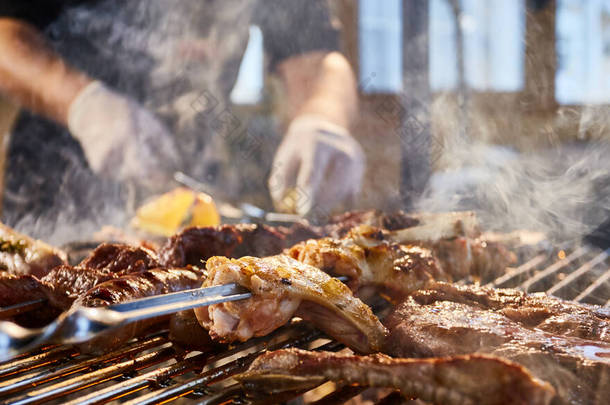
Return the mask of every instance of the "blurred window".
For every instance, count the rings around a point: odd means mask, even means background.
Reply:
[[[359,64],[361,89],[366,93],[388,93],[393,94],[402,91],[403,86],[402,77],[403,66],[402,61],[402,0],[360,0],[358,9],[359,45]]]
[[[257,26],[251,26],[249,32],[249,39],[247,47],[241,62],[238,77],[230,96],[232,102],[236,104],[249,105],[256,104],[261,100],[264,83],[264,60],[263,37],[261,29]]]
[[[462,17],[460,23],[464,40],[464,64],[466,84],[472,89],[482,91],[512,92],[521,90],[524,84],[524,63],[525,7],[524,0],[461,0]],[[433,91],[451,90],[456,88],[458,80],[456,46],[455,17],[449,0],[430,0],[430,22],[429,27],[430,39],[430,86]]]
[[[591,104],[608,103],[610,99],[610,0],[559,0],[557,4],[557,17],[556,24],[558,63],[556,78],[556,100],[562,104]]]

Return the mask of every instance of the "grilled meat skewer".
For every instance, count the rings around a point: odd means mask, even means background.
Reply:
[[[247,371],[235,377],[249,393],[266,395],[293,390],[303,390],[315,387],[328,380],[361,386],[391,388],[399,389],[405,397],[414,397],[435,403],[454,405],[470,404],[475,405],[524,404],[541,405],[549,403],[554,394],[554,390],[550,385],[535,378],[524,368],[516,364],[494,357],[482,355],[459,356],[447,358],[417,359],[395,359],[381,354],[362,356],[324,352],[313,352],[296,349],[285,349],[263,354],[256,359]]]
[[[239,259],[230,259],[223,257],[213,257],[206,262],[208,276],[202,287],[234,283],[244,286],[254,295],[251,299],[235,302],[230,302],[194,309],[197,317],[202,325],[209,330],[213,339],[227,342],[236,341],[244,341],[254,336],[264,336],[289,321],[295,315],[310,321],[317,327],[339,341],[360,353],[368,353],[380,350],[385,337],[386,331],[369,307],[355,297],[346,285],[315,267],[309,266],[283,255],[262,258],[246,257]]]

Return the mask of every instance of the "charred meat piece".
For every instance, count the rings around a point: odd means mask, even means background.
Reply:
[[[79,296],[100,283],[128,274],[140,272],[159,267],[158,261],[154,252],[141,247],[136,247],[120,244],[105,244],[99,246],[86,258],[76,266],[61,265],[55,268],[42,280],[54,286],[57,294],[62,293],[70,300],[74,300]]]
[[[80,267],[98,270],[102,270],[108,273],[132,273],[159,267],[159,263],[155,252],[142,247],[136,247],[124,244],[119,244],[103,243],[96,248],[91,254],[78,265]]]
[[[134,273],[101,283],[78,298],[73,305],[78,306],[96,307],[112,305],[140,298],[169,293],[196,288],[202,284],[203,274],[199,271],[191,269],[152,269],[138,273]],[[168,315],[127,324],[118,331],[112,330],[78,346],[82,353],[101,353],[126,342],[135,337],[140,336],[157,328],[161,325],[169,321]]]
[[[0,271],[2,270],[12,274],[23,275],[33,275],[39,277],[44,276],[48,271],[57,266],[66,263],[66,254],[63,252],[41,241],[33,239],[20,233],[0,223]]]
[[[429,305],[435,302],[448,301],[496,312],[526,327],[539,329],[553,334],[602,341],[610,343],[610,310],[606,308],[579,304],[551,297],[543,293],[528,294],[514,289],[500,289],[488,288],[475,285],[460,286],[453,284],[439,282],[434,284],[431,288],[414,293],[413,297],[418,303]]]
[[[172,315],[170,319],[170,331],[169,338],[173,344],[187,350],[195,350],[205,352],[215,348],[222,347],[221,343],[215,342],[211,339],[207,330],[200,325],[193,310],[182,311]]]
[[[473,404],[489,405],[496,404],[549,404],[555,392],[550,385],[533,377],[527,370],[516,364],[494,357],[482,355],[471,355],[448,358],[416,359],[396,359],[380,354],[364,356],[324,352],[313,352],[296,349],[285,349],[263,354],[254,361],[247,372],[241,374],[235,377],[246,390],[258,394],[272,394],[285,391],[312,388],[328,380],[363,386],[397,388],[405,396],[418,398],[435,403],[452,405]]]
[[[310,321],[317,327],[358,352],[367,353],[380,350],[386,331],[369,307],[354,296],[347,286],[318,269],[282,255],[263,258],[245,257],[236,260],[220,257],[213,257],[207,261],[208,277],[202,286],[207,287],[229,283],[238,283],[251,291],[255,297],[246,300],[219,304],[196,309],[195,312],[201,324],[210,331],[212,338],[223,342],[244,341],[254,336],[266,335],[289,321],[295,315]]]
[[[336,238],[341,238],[347,235],[352,228],[362,225],[366,225],[387,230],[395,230],[409,228],[419,225],[421,221],[414,215],[408,214],[402,211],[398,211],[390,214],[387,214],[377,210],[368,210],[364,211],[353,211],[331,217],[329,223],[321,227],[321,231],[324,235]]]
[[[236,225],[226,225],[215,227],[191,227],[172,237],[168,241],[160,250],[161,263],[168,267],[182,267],[189,265],[203,267],[207,259],[213,256],[240,257],[245,255],[260,256],[267,256],[280,253],[285,246],[284,237],[281,233],[268,226],[255,224],[240,224]]]
[[[0,273],[0,307],[8,307],[28,301],[34,301],[43,300],[45,303],[38,308],[27,313],[15,316],[12,320],[25,327],[39,327],[46,324],[51,321],[65,309],[70,305],[70,301],[66,301],[62,294],[56,294],[53,286],[30,275],[16,275],[5,273]]]
[[[335,276],[341,275],[349,277],[349,286],[353,291],[357,291],[363,286],[374,286],[380,288],[388,295],[396,300],[402,300],[411,292],[422,288],[435,280],[447,280],[452,279],[443,272],[430,250],[417,246],[408,246],[372,238],[363,243],[357,238],[348,237],[341,239],[335,239],[327,238],[307,241],[294,246],[287,251],[288,255],[295,259],[304,263],[321,269]]]
[[[80,305],[88,307],[95,307],[111,305],[136,299],[157,295],[180,291],[199,287],[203,280],[203,276],[201,272],[193,269],[163,269],[159,268],[126,275],[105,282],[98,285],[81,296],[75,301],[74,305]]]
[[[391,332],[384,351],[394,356],[407,357],[451,356],[478,353],[495,355],[509,359],[525,366],[537,377],[551,383],[557,391],[556,403],[580,403],[603,404],[610,395],[610,345],[604,342],[572,336],[570,330],[563,329],[564,334],[557,334],[538,329],[541,320],[536,313],[531,313],[532,317],[511,316],[511,311],[519,308],[518,300],[513,299],[519,295],[523,301],[524,315],[529,312],[527,299],[520,294],[513,294],[508,290],[499,290],[495,296],[491,292],[488,303],[480,294],[481,290],[460,287],[449,294],[441,287],[416,292],[393,311],[385,322]],[[505,295],[509,297],[505,306],[497,307]],[[553,306],[546,297],[543,301]]]

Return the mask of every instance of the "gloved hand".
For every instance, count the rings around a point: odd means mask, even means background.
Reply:
[[[329,122],[325,118],[314,115],[304,115],[293,120],[275,156],[269,182],[270,193],[277,209],[283,211],[292,211],[305,216],[313,210],[318,215],[328,213],[339,204],[347,203],[359,194],[365,167],[365,158],[361,147],[357,141],[351,137],[346,129]]]
[[[178,166],[178,155],[171,135],[159,120],[151,113],[135,101],[117,93],[98,81],[94,81],[85,87],[71,103],[68,114],[68,128],[73,136],[80,141],[91,168],[97,174],[121,181],[134,181],[149,188],[162,189],[164,183],[170,179],[174,171]]]

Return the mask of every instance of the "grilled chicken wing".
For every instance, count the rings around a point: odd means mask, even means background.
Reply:
[[[198,319],[214,339],[224,341],[244,341],[254,336],[263,336],[284,324],[295,315],[310,321],[326,333],[359,352],[366,353],[380,350],[386,331],[369,307],[354,296],[347,286],[318,269],[304,264],[283,255],[264,258],[244,257],[240,259],[230,259],[222,257],[213,257],[207,261],[208,277],[202,285],[206,287],[229,283],[237,283],[247,288],[255,295],[252,299],[220,304],[194,310]]]
[[[325,352],[313,352],[296,349],[285,349],[266,353],[258,357],[246,372],[235,377],[246,390],[259,394],[271,394],[286,391],[312,388],[328,380],[370,387],[386,387],[398,389],[407,397],[415,397],[435,403],[452,405],[533,404],[548,404],[555,393],[550,385],[535,378],[524,368],[516,364],[494,357],[481,355],[459,356],[448,358],[416,359],[396,359],[383,355],[358,356]]]

